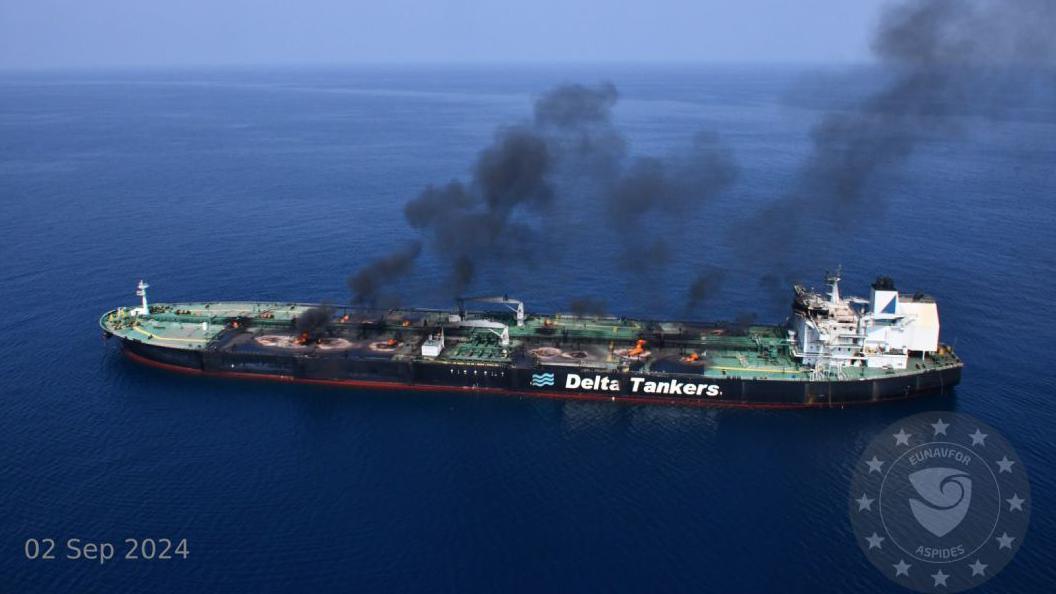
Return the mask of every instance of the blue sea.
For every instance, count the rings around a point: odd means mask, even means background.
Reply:
[[[773,66],[366,67],[21,72],[0,73],[0,328],[0,592],[352,591],[357,592],[722,592],[745,591],[864,592],[897,590],[858,549],[847,515],[850,480],[858,457],[875,434],[902,417],[926,410],[953,410],[975,416],[1002,432],[1017,449],[1032,478],[1032,525],[1015,560],[980,591],[1041,593],[1056,584],[1056,426],[1053,297],[1056,292],[1056,117],[966,118],[956,133],[924,140],[906,162],[886,170],[867,187],[868,214],[839,231],[824,221],[788,254],[805,254],[792,273],[819,287],[826,270],[843,265],[845,293],[866,294],[875,275],[891,275],[902,290],[929,292],[939,301],[944,337],[967,363],[962,383],[952,395],[872,408],[799,412],[672,408],[459,395],[358,391],[192,378],[137,366],[102,338],[96,321],[107,309],[135,303],[135,283],[146,278],[155,301],[243,299],[349,302],[348,275],[417,234],[403,221],[403,205],[427,185],[468,178],[477,155],[502,127],[529,120],[534,99],[559,83],[612,81],[621,93],[613,115],[632,155],[668,155],[704,129],[717,135],[735,156],[740,175],[729,189],[676,224],[626,234],[621,245],[666,236],[674,247],[671,265],[641,273],[624,271],[571,233],[561,261],[507,261],[481,269],[472,291],[520,297],[535,312],[567,309],[570,297],[598,296],[617,314],[682,318],[686,286],[701,268],[729,270],[722,292],[693,317],[730,320],[749,311],[770,322],[782,322],[788,305],[763,296],[756,271],[728,244],[728,229],[787,190],[809,152],[811,129],[827,111],[851,104],[873,84],[869,73],[849,68]],[[188,540],[187,559],[90,561],[25,559],[27,538],[116,543],[150,537]],[[446,262],[428,247],[414,269],[395,289],[408,305],[450,306]],[[599,233],[591,203],[562,197],[585,238]]]

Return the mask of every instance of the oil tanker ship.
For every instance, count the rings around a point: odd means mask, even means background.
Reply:
[[[313,304],[234,301],[148,304],[146,282],[138,283],[139,305],[111,310],[100,318],[105,337],[118,337],[125,353],[133,360],[170,370],[209,376],[286,381],[376,389],[509,394],[544,397],[649,403],[767,407],[831,407],[888,401],[947,391],[959,382],[963,364],[949,346],[940,343],[937,303],[927,295],[899,293],[890,278],[881,277],[872,285],[869,299],[841,296],[839,273],[826,276],[828,292],[816,292],[796,284],[791,316],[780,326],[640,320],[606,316],[528,314],[523,302],[504,296],[459,299],[457,310],[336,308]]]

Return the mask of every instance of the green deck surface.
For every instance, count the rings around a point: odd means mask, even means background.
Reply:
[[[508,347],[499,346],[497,337],[486,329],[458,329],[447,321],[452,312],[429,310],[392,310],[385,312],[338,308],[332,326],[334,335],[361,338],[368,332],[367,340],[398,339],[400,346],[386,356],[420,360],[420,346],[427,334],[445,325],[448,338],[446,348],[437,361],[452,364],[511,363],[517,355],[543,346],[582,351],[584,360],[561,359],[553,364],[578,365],[613,371],[628,363],[617,352],[632,347],[638,338],[663,335],[664,348],[646,344],[651,356],[642,360],[640,370],[647,373],[663,361],[676,362],[694,352],[708,363],[691,371],[704,377],[784,380],[809,378],[812,372],[790,356],[785,328],[773,326],[753,326],[736,331],[722,325],[675,322],[651,322],[618,318],[566,316],[529,316],[523,326],[516,326],[511,317],[475,312],[472,317],[493,319],[508,324],[511,343]],[[293,335],[293,319],[314,305],[310,304],[254,302],[152,304],[150,316],[135,317],[127,307],[106,313],[99,322],[106,331],[121,338],[178,349],[218,349],[219,338],[238,318],[250,323],[240,332]],[[858,379],[917,373],[924,369],[936,369],[960,364],[956,356],[949,352],[911,360],[907,370],[875,369],[856,367],[829,372],[825,379]],[[346,323],[340,320],[346,313],[353,318]]]

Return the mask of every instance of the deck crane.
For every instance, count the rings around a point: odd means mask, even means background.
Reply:
[[[465,313],[464,303],[467,301],[481,303],[501,304],[505,306],[516,314],[516,323],[518,327],[524,326],[526,317],[524,305],[522,301],[505,296],[478,296],[476,297],[466,297],[458,299],[459,309],[463,317]]]

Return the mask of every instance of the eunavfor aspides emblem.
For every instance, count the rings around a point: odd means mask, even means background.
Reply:
[[[922,413],[894,423],[873,439],[855,468],[850,497],[850,517],[859,546],[874,566],[895,583],[922,592],[958,592],[978,586],[1000,572],[1013,558],[1024,539],[1029,522],[1031,500],[1029,482],[1025,467],[1008,441],[993,428],[968,415],[946,411]]]

